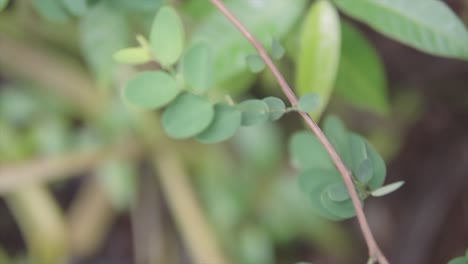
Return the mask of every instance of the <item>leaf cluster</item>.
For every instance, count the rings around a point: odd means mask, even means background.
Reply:
[[[296,133],[290,138],[289,147],[293,164],[300,169],[299,178],[299,184],[301,189],[310,199],[313,209],[321,215],[330,219],[337,220],[349,218],[356,214],[348,192],[338,172],[329,155],[316,136],[307,131],[301,131]],[[325,134],[353,175],[354,186],[362,202],[369,196],[381,196],[394,191],[401,186],[401,182],[383,186],[386,174],[386,168],[385,163],[379,154],[368,142],[364,137],[348,131],[341,121],[336,116],[329,116],[324,120],[323,129]]]

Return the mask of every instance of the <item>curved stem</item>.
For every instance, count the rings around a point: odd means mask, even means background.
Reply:
[[[312,119],[307,113],[299,112],[299,113],[309,127],[317,137],[330,156],[341,175],[343,180],[350,195],[362,233],[366,242],[369,252],[370,258],[378,260],[381,264],[388,264],[388,261],[381,251],[375,240],[365,216],[359,197],[354,187],[351,174],[333,147],[317,124]],[[210,0],[213,5],[237,28],[254,47],[274,76],[288,100],[293,106],[297,105],[297,97],[275,65],[263,46],[249,31],[226,7],[221,0]]]

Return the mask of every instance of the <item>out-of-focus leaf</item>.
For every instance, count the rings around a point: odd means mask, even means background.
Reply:
[[[262,59],[258,54],[251,54],[246,57],[246,62],[249,67],[250,70],[254,73],[256,73],[260,72],[265,68],[265,64]]]
[[[458,257],[451,260],[446,264],[468,264],[468,257],[464,256],[462,257]]]
[[[181,71],[183,75],[185,82],[197,93],[201,93],[205,92],[212,87],[213,83],[213,68],[211,48],[207,43],[201,42],[195,44],[190,47],[184,55],[181,62]]]
[[[285,53],[285,49],[283,47],[276,38],[273,38],[272,41],[271,53],[272,57],[276,59],[280,59],[284,54]]]
[[[353,1],[345,0],[334,0],[334,2],[342,11],[351,16],[366,23],[378,31],[405,44],[409,45],[422,51],[441,56],[468,59],[468,33],[463,23],[443,1],[433,0],[357,0]]]
[[[281,118],[284,114],[285,113],[286,107],[283,101],[279,98],[270,96],[263,99],[261,100],[264,102],[268,105],[269,116],[269,120],[271,121],[275,121]]]
[[[0,12],[4,10],[8,4],[9,2],[9,0],[0,0]]]
[[[175,63],[180,57],[183,51],[184,45],[184,30],[182,22],[176,11],[171,6],[165,6],[160,9],[156,15],[151,29],[150,38],[150,43],[153,54],[157,61],[166,67],[168,67]]]
[[[110,195],[112,205],[119,210],[124,210],[129,208],[134,201],[135,196],[137,189],[137,180],[135,168],[133,166],[129,161],[114,158],[106,161],[97,169],[97,173],[104,184],[103,185]]]
[[[134,47],[130,48],[126,48],[118,51],[113,55],[114,60],[120,63],[133,64],[142,64],[151,61],[151,55],[149,51],[142,47]]]
[[[301,96],[312,92],[317,93],[320,97],[320,103],[317,109],[309,114],[315,119],[319,119],[327,104],[334,87],[339,62],[340,50],[340,28],[339,17],[337,12],[331,3],[325,0],[318,0],[312,4],[302,25],[301,39],[296,64],[297,68],[296,75],[296,91]]]
[[[214,68],[214,76],[216,84],[222,84],[240,74],[247,72],[247,66],[245,58],[254,51],[250,44],[232,25],[222,14],[214,9],[200,24],[195,30],[192,36],[192,42],[204,40],[211,44],[213,48]],[[280,39],[287,33],[299,17],[305,5],[306,1],[302,0],[297,0],[292,2],[281,0],[231,0],[225,2],[227,6],[260,41],[267,44],[271,42],[271,37],[274,36]],[[222,89],[226,88],[222,86],[218,87]],[[239,92],[243,90],[237,87]]]
[[[85,14],[87,12],[88,8],[88,0],[62,0],[63,5],[64,5],[67,10],[67,11],[76,16],[81,16]]]
[[[251,99],[240,103],[237,108],[242,112],[242,126],[250,126],[262,123],[268,120],[269,116],[268,109],[268,105],[264,101],[255,99]]]
[[[123,14],[114,9],[105,2],[99,2],[92,7],[83,17],[79,25],[82,51],[85,58],[91,69],[97,78],[99,85],[107,85],[113,76],[116,64],[113,59],[113,54],[117,51],[128,46],[129,40],[129,28],[126,20]]]
[[[163,4],[163,0],[107,0],[109,4],[113,5],[120,10],[128,12],[128,11],[138,13],[150,13],[154,14],[159,7]]]
[[[196,136],[197,140],[203,143],[216,143],[227,139],[233,136],[238,129],[241,125],[241,121],[242,113],[237,109],[231,106],[222,104],[218,104],[214,106],[215,116],[211,124],[201,133]]]
[[[69,20],[69,16],[66,11],[60,0],[33,0],[32,5],[38,14],[45,19],[46,19],[52,22],[59,23],[63,23]]]
[[[297,106],[300,111],[306,112],[310,112],[314,111],[319,107],[320,101],[319,95],[316,93],[307,93],[305,94],[299,98],[298,104]]]
[[[207,98],[188,93],[185,93],[176,98],[163,112],[161,121],[164,131],[170,136],[177,139],[185,139],[196,135],[200,133],[210,125],[214,118],[214,114],[215,114],[213,105],[209,102]]]
[[[256,227],[250,227],[245,229],[241,232],[239,244],[241,245],[240,247],[242,258],[242,263],[249,264],[270,263],[274,263],[274,252],[273,243],[267,233],[261,229]]]
[[[161,71],[145,71],[139,73],[131,78],[127,83],[123,91],[123,97],[131,104],[140,108],[147,109],[157,109],[164,106],[174,100],[181,91],[173,77],[165,72]]]
[[[344,98],[352,104],[362,108],[370,110],[380,114],[388,114],[389,106],[387,95],[387,90],[385,76],[383,65],[378,54],[369,42],[358,30],[348,23],[342,23],[342,43],[341,54],[336,83],[336,93]]]

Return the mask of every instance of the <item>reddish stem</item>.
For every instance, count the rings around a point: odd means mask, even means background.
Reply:
[[[362,207],[359,197],[354,187],[351,174],[332,145],[319,127],[307,113],[299,112],[299,113],[309,127],[317,137],[328,153],[333,161],[336,167],[340,173],[343,180],[350,195],[362,233],[366,242],[369,252],[369,257],[376,260],[382,264],[388,264],[389,262],[383,254],[375,240],[364,213]],[[293,106],[297,105],[297,97],[275,65],[263,46],[248,30],[226,7],[221,0],[210,0],[213,5],[238,29],[255,48],[267,66],[273,74],[285,95]]]

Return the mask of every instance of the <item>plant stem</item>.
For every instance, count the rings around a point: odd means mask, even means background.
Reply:
[[[375,259],[379,261],[379,263],[385,264],[389,263],[385,256],[384,256],[375,240],[364,213],[357,193],[354,187],[351,174],[333,147],[317,124],[312,119],[307,113],[299,112],[299,113],[309,127],[320,141],[330,156],[341,175],[343,180],[350,195],[362,233],[366,242],[369,252],[370,259]],[[213,5],[236,27],[254,47],[274,76],[283,92],[290,102],[292,106],[296,106],[298,101],[296,96],[288,84],[271,59],[263,46],[249,31],[226,7],[221,0],[210,0]]]

